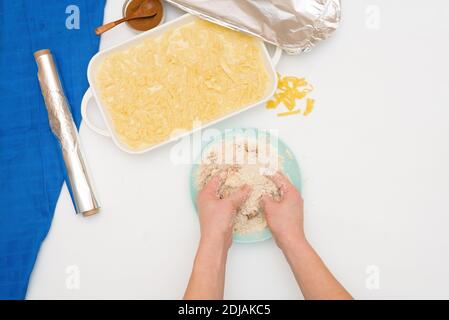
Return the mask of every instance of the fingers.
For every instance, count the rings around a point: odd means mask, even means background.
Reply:
[[[228,198],[232,203],[233,207],[236,209],[240,207],[243,203],[243,202],[247,200],[252,190],[248,185],[245,185],[238,190],[232,193]]]
[[[219,175],[216,175],[212,177],[204,187],[201,192],[204,195],[211,198],[218,198],[218,197],[217,193],[221,183],[221,179]]]
[[[267,175],[267,177],[273,181],[280,190],[282,194],[283,194],[287,193],[290,189],[295,188],[291,183],[287,177],[285,175],[278,171],[273,175]]]
[[[277,205],[277,203],[270,195],[266,194],[264,194],[261,199],[261,203],[265,213],[273,211],[271,209]]]

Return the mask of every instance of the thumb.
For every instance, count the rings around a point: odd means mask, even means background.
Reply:
[[[243,202],[247,200],[252,190],[250,186],[246,185],[244,186],[243,186],[238,190],[232,193],[228,198],[232,203],[233,207],[236,209],[240,207],[243,203]]]

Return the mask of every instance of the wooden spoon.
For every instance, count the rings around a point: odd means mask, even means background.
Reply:
[[[154,8],[151,2],[145,1],[138,7],[138,9],[130,15],[126,17],[126,16],[121,19],[108,23],[97,28],[95,30],[96,35],[100,35],[105,32],[124,22],[135,19],[147,18],[151,18],[157,15],[157,12],[154,11]]]

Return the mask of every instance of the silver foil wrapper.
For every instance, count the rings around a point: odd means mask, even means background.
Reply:
[[[69,182],[67,184],[77,213],[81,213],[85,216],[92,215],[98,213],[100,208],[92,184],[90,176],[88,172],[84,156],[80,146],[78,134],[68,103],[67,99],[64,93],[53,57],[48,48],[34,53],[35,58],[38,68],[38,77],[42,93],[48,113],[49,123],[52,131],[58,140],[59,140]]]
[[[165,0],[168,2],[190,13],[205,19],[230,28],[248,33],[261,38],[265,41],[281,48],[292,55],[311,50],[318,41],[326,39],[339,25],[341,14],[341,5],[340,0]]]

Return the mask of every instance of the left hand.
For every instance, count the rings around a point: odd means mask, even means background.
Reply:
[[[221,182],[220,175],[215,175],[210,180],[201,191],[198,196],[197,201],[198,206],[201,231],[201,241],[210,244],[216,245],[228,250],[232,243],[232,238],[233,220],[237,211],[245,200],[247,199],[251,192],[251,188],[246,185],[233,193],[228,197],[221,200],[218,196],[218,192]]]

